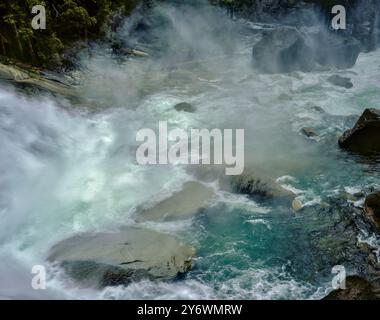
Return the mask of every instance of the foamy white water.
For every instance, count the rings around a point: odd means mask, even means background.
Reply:
[[[376,175],[363,177],[363,167],[340,159],[329,139],[346,126],[344,116],[361,113],[365,107],[376,106],[380,97],[378,89],[380,57],[379,51],[361,55],[354,69],[340,72],[336,70],[278,75],[257,74],[250,66],[252,44],[258,39],[255,34],[247,36],[247,25],[226,23],[225,38],[216,37],[215,26],[220,12],[180,12],[172,8],[161,8],[161,12],[173,21],[174,30],[165,31],[164,36],[181,37],[185,48],[197,53],[193,64],[182,64],[177,47],[169,48],[169,56],[140,60],[116,61],[101,50],[84,59],[85,68],[75,74],[81,82],[79,89],[86,102],[81,107],[42,96],[27,97],[5,85],[0,87],[0,298],[134,299],[211,299],[220,298],[257,299],[298,299],[321,298],[329,284],[325,277],[308,280],[302,275],[302,260],[292,253],[297,233],[291,228],[299,222],[277,214],[278,208],[256,203],[245,197],[221,192],[203,217],[168,223],[145,223],[144,227],[173,234],[193,244],[198,250],[195,269],[184,280],[171,283],[145,281],[125,287],[111,287],[96,291],[79,287],[59,270],[49,270],[48,290],[42,291],[31,290],[31,267],[36,264],[44,264],[48,249],[58,241],[81,231],[113,229],[121,225],[134,225],[135,209],[144,204],[154,204],[180,189],[183,182],[199,178],[192,171],[180,166],[138,166],[135,160],[135,132],[141,128],[156,128],[159,120],[167,120],[171,127],[192,128],[244,128],[246,132],[246,166],[260,169],[276,178],[290,176],[295,178],[285,182],[289,189],[299,192],[305,204],[313,205],[336,189],[374,185],[379,181]],[[336,73],[351,77],[354,89],[348,90],[330,85],[325,79]],[[320,132],[320,144],[309,141],[298,133],[302,126],[316,126]],[[172,106],[186,100],[197,107],[197,113],[178,113]],[[331,115],[325,117],[312,110],[313,105],[321,107]],[[168,65],[170,59],[179,60],[175,67]],[[222,58],[208,59],[217,53]],[[302,222],[296,232],[302,233]],[[289,247],[281,247],[289,241]]]

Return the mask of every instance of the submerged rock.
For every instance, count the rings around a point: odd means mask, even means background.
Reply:
[[[193,181],[184,183],[182,190],[173,194],[172,196],[162,201],[153,207],[140,213],[139,212],[138,220],[161,221],[170,221],[189,218],[196,214],[200,209],[204,208],[214,195],[213,189],[195,181]]]
[[[380,191],[371,194],[365,199],[364,208],[364,213],[366,217],[376,229],[376,230],[380,232]]]
[[[363,154],[368,155],[380,152],[380,110],[376,109],[366,109],[362,115],[357,122],[353,129],[348,130],[343,134],[339,140],[339,145],[343,148],[355,152]]]
[[[318,134],[316,133],[314,128],[308,127],[303,127],[305,128],[301,128],[301,133],[303,133],[306,137],[310,138],[318,136]]]
[[[192,266],[192,259],[195,250],[190,246],[182,243],[175,237],[150,230],[131,227],[126,227],[115,233],[84,233],[59,242],[50,251],[48,261],[58,264],[63,267],[66,273],[75,280],[86,286],[101,287],[115,285],[126,285],[133,281],[138,281],[144,279],[150,279],[171,280],[190,270]]]
[[[338,75],[333,75],[327,79],[327,81],[336,86],[345,87],[343,88],[349,89],[353,87],[353,85],[350,78],[343,77]]]
[[[183,102],[176,104],[174,107],[175,110],[179,112],[183,111],[184,112],[192,113],[196,112],[196,108],[192,105],[186,102]]]
[[[329,293],[323,300],[377,300],[378,298],[376,295],[370,282],[358,276],[349,276],[346,280],[346,289],[341,289],[335,290]]]
[[[222,183],[223,186],[226,187],[232,191],[240,194],[244,194],[260,199],[269,199],[285,201],[291,204],[294,199],[295,195],[291,192],[285,189],[273,179],[267,176],[261,175],[256,172],[252,171],[245,171],[242,175],[226,177]]]
[[[315,105],[313,105],[310,109],[315,112],[320,114],[325,115],[327,113],[322,107]]]
[[[270,32],[263,37],[253,48],[253,58],[254,66],[263,72],[272,73],[279,73],[297,71],[310,71],[314,68],[315,64],[313,57],[311,48],[306,43],[305,37],[295,28],[285,27],[281,27]]]

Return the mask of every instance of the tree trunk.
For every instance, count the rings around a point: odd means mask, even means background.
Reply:
[[[5,43],[4,39],[5,39],[0,33],[0,39],[2,51],[2,53],[5,57],[6,56],[6,52]]]
[[[23,53],[23,49],[22,44],[20,39],[19,34],[17,27],[15,23],[13,23],[14,31],[15,31],[16,39],[18,43],[19,49],[21,56],[22,58]]]
[[[86,45],[88,42],[88,33],[87,28],[85,25],[84,33],[84,37],[85,39],[84,38]]]
[[[30,37],[28,39],[29,50],[32,61],[33,63],[35,60],[35,55],[32,43]]]

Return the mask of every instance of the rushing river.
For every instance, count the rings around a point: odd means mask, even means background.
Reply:
[[[76,103],[42,94],[24,95],[22,91],[6,83],[0,86],[0,298],[94,298],[129,299],[152,298],[195,299],[230,298],[253,299],[320,299],[331,286],[331,268],[338,262],[347,266],[348,271],[355,273],[362,263],[344,255],[335,262],[335,258],[347,245],[333,227],[335,219],[319,210],[325,202],[371,187],[379,187],[379,164],[361,162],[337,148],[339,134],[351,126],[366,107],[380,107],[380,52],[361,53],[355,67],[346,71],[324,70],[312,72],[271,75],[258,73],[251,66],[252,45],[260,39],[262,29],[274,26],[230,20],[218,10],[206,8],[183,11],[161,6],[156,13],[172,22],[154,31],[155,45],[149,58],[119,59],[100,46],[82,55],[81,69],[72,73],[77,82],[81,102]],[[59,270],[49,270],[47,290],[33,290],[30,285],[32,265],[44,263],[49,248],[58,241],[80,231],[103,230],[123,225],[137,225],[175,235],[196,248],[195,268],[182,279],[174,282],[140,282],[124,287],[109,287],[102,290],[81,289]],[[245,168],[257,168],[296,193],[306,210],[296,213],[290,208],[254,200],[220,190],[216,182],[206,178],[201,169],[177,165],[141,166],[135,162],[136,131],[142,128],[156,128],[160,120],[167,120],[170,127],[191,128],[245,128]],[[197,179],[212,186],[217,195],[207,209],[192,219],[162,223],[135,223],[136,207],[151,205],[179,190],[184,182]],[[326,79],[335,74],[350,77],[355,87],[349,90],[330,84]],[[127,23],[119,36],[145,48],[142,34],[129,35],[131,23]],[[196,113],[178,112],[172,107],[183,100],[197,107]],[[357,236],[359,241],[371,241],[376,244],[378,240],[364,227]],[[300,133],[302,127],[313,127],[319,133],[315,139],[309,139]],[[333,215],[336,209],[332,203],[329,213]]]

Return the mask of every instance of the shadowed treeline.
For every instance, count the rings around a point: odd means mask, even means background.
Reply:
[[[90,39],[96,39],[102,36],[106,30],[105,25],[110,22],[110,15],[117,13],[126,15],[137,6],[140,0],[60,0],[45,1],[39,0],[15,0],[0,2],[0,53],[1,55],[39,66],[43,66],[58,65],[62,63],[60,54],[76,41],[86,41]],[[34,30],[31,26],[31,22],[34,16],[31,12],[34,5],[44,5],[46,9],[46,30]]]

